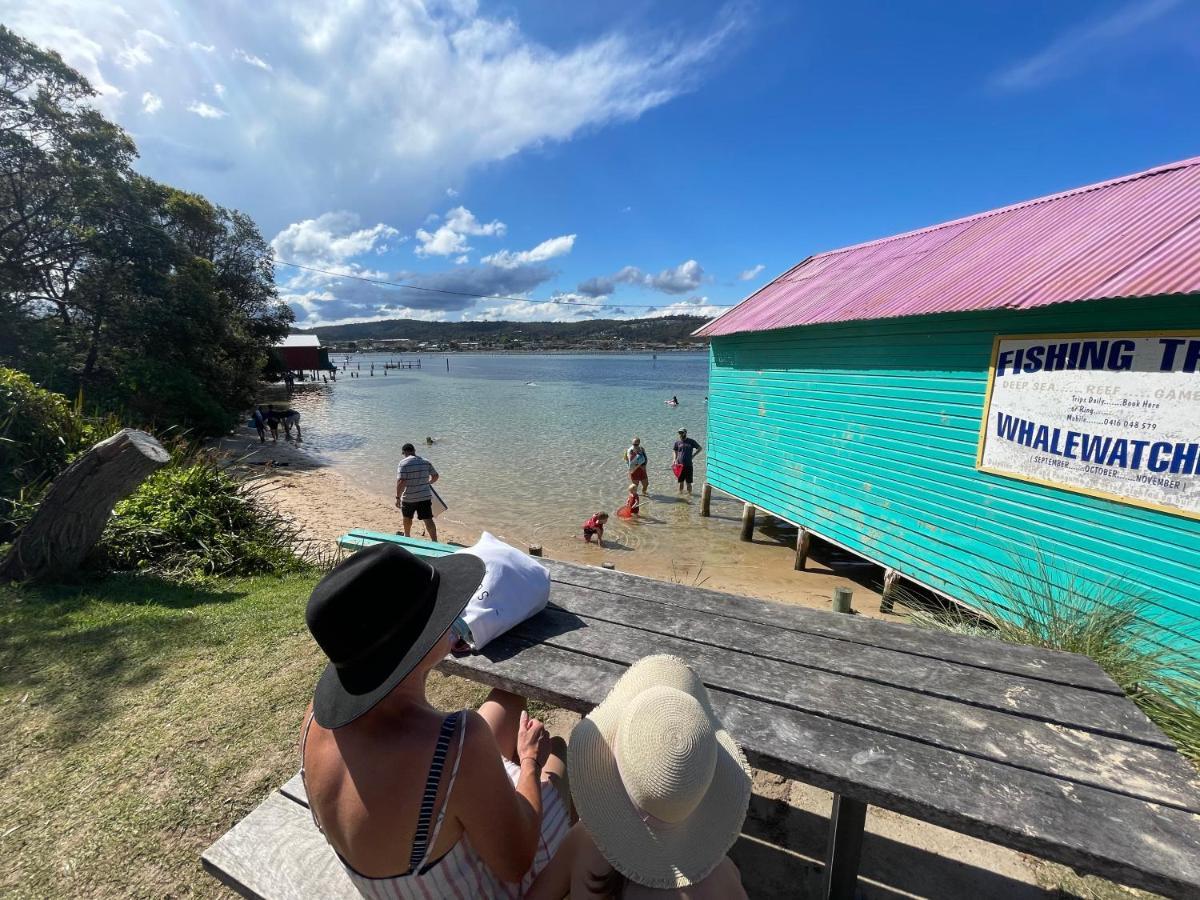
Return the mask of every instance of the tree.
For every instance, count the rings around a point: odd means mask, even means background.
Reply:
[[[131,167],[137,151],[130,137],[87,104],[96,92],[56,54],[39,48],[0,25],[0,325],[0,359],[34,374],[37,380],[69,394],[81,389],[90,401],[126,413],[137,425],[180,425],[208,433],[224,431],[248,404],[271,345],[287,333],[292,311],[277,298],[271,252],[250,217],[138,175]]]

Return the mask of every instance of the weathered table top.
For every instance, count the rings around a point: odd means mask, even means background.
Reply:
[[[550,608],[489,645],[481,654],[445,661],[443,670],[584,713],[600,701],[627,666],[647,654],[672,653],[688,661],[710,689],[715,706],[755,766],[866,802],[1169,896],[1200,894],[1200,785],[1195,771],[1097,665],[1084,657],[746,598],[545,559],[553,579]]]

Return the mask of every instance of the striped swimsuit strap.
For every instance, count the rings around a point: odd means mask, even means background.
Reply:
[[[453,713],[443,720],[435,748],[420,806],[417,824],[410,857],[410,873],[418,872],[438,834],[461,757],[462,740],[466,728],[461,730],[458,751],[447,792],[432,835],[429,830],[433,824],[434,806],[439,789],[450,741],[462,713]]]

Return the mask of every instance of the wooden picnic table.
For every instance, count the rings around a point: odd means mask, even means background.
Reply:
[[[724,722],[758,768],[835,792],[825,871],[825,896],[853,897],[868,803],[1171,897],[1200,897],[1200,793],[1195,772],[1162,734],[1093,662],[1080,656],[748,598],[545,559],[552,576],[551,606],[474,655],[446,660],[442,670],[583,713],[598,704],[628,665],[647,654],[672,653],[684,659],[703,679]],[[207,870],[246,896],[286,900],[311,896],[356,897],[346,874],[312,822],[298,774],[204,852]]]
[[[1171,896],[1200,896],[1200,785],[1194,768],[1094,662],[1081,656],[770,602],[545,559],[552,576],[551,607],[474,654],[442,663],[445,671],[584,713],[600,702],[628,664],[652,653],[672,653],[687,661],[707,684],[723,721],[757,767],[835,792],[826,870],[826,894],[835,897],[853,896],[868,803],[1128,884]]]

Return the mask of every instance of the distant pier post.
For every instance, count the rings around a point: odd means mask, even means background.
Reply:
[[[706,482],[702,487],[700,514],[703,517],[710,517],[710,512],[712,488],[710,484]]]
[[[742,514],[740,540],[748,542],[752,540],[755,518],[755,506],[749,503],[745,503]]]

